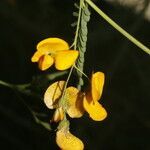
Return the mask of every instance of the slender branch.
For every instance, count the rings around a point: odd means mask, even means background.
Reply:
[[[129,40],[145,52],[150,55],[150,49],[144,45],[139,41],[127,32],[115,22],[107,15],[99,8],[90,0],[85,0],[98,14],[112,26],[123,35]]]
[[[76,29],[75,36],[73,44],[75,51],[77,47],[77,42],[79,30],[81,17],[82,7],[83,0],[80,0],[79,12],[78,16],[77,25]]]
[[[17,89],[22,90],[30,86],[30,83],[24,84],[19,84],[15,85],[10,83],[8,83],[4,81],[0,80],[0,85],[13,89]]]
[[[90,19],[90,11],[89,11],[87,3],[86,4],[85,0],[81,0],[82,3],[81,8],[82,6],[81,12],[80,23],[79,27],[79,31],[77,41],[77,49],[79,50],[80,54],[78,59],[76,65],[78,69],[77,70],[78,82],[77,87],[80,91],[84,83],[84,81],[82,77],[83,73],[82,74],[84,67],[84,57],[86,50],[87,39],[88,29],[87,25]]]
[[[62,95],[62,101],[65,94],[66,89],[70,78],[74,67],[74,65],[73,65],[70,70],[66,81],[64,87]]]
[[[0,85],[2,85],[6,87],[13,88],[13,85],[8,83],[1,80],[0,81]]]
[[[75,65],[74,64],[74,68],[82,74],[88,79],[89,79],[87,75],[82,71]]]
[[[25,88],[29,87],[30,85],[30,83],[26,84],[15,85],[5,82],[1,80],[0,81],[0,85],[7,87],[12,89],[21,101],[26,107],[32,115],[34,119],[36,122],[36,123],[40,124],[45,128],[50,131],[51,129],[49,124],[48,123],[41,120],[37,117],[37,113],[32,110],[19,95],[18,92],[19,91],[23,92],[24,91],[25,93]]]

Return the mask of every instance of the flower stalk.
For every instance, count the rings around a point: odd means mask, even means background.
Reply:
[[[83,73],[84,63],[84,55],[86,51],[87,36],[88,32],[87,24],[90,19],[90,11],[89,11],[87,3],[86,4],[85,0],[80,0],[80,5],[79,7],[78,18],[76,30],[76,33],[74,41],[74,48],[78,49],[79,51],[79,55],[78,59],[76,63],[77,68],[78,68],[77,72],[78,80],[77,88],[80,90],[84,83],[82,78],[83,74],[82,71]]]

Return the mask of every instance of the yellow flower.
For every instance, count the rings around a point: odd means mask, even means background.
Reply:
[[[88,112],[90,117],[94,120],[96,121],[100,121],[106,118],[107,114],[107,112],[106,111],[98,101],[101,97],[103,89],[104,81],[104,77],[105,79],[104,73],[100,72],[97,72],[93,74],[91,80],[91,84],[90,88],[85,94],[83,101],[83,105],[84,109]]]
[[[63,120],[64,112],[65,110],[71,118],[78,118],[82,116],[84,112],[83,105],[83,94],[77,89],[73,87],[68,87],[65,91],[65,95],[62,97],[63,92],[65,84],[65,81],[57,81],[48,87],[44,95],[44,101],[46,105],[49,109],[52,109],[56,108],[56,110],[53,117],[52,121],[59,122],[57,121]],[[61,103],[61,98],[63,98],[62,102]]]
[[[69,46],[67,42],[59,38],[48,38],[43,40],[37,44],[37,50],[34,54],[31,59],[32,62],[38,62],[39,67],[41,70],[45,70],[52,66],[54,63],[56,68],[56,69],[61,70],[65,70],[69,68],[73,65],[79,54],[80,53],[76,50],[69,50]]]
[[[59,147],[63,150],[82,150],[84,149],[84,145],[81,140],[72,134],[71,134],[69,130],[64,127],[62,128],[61,129],[57,131],[56,136],[56,142]]]
[[[83,93],[80,92],[77,88],[73,87],[69,87],[66,89],[65,96],[66,104],[66,108],[68,115],[72,118],[78,118],[82,117],[84,112],[83,103]]]
[[[58,102],[62,94],[64,88],[65,82],[66,81],[59,81],[55,82],[49,86],[45,92],[44,97],[44,102],[49,109],[53,109],[58,107]]]

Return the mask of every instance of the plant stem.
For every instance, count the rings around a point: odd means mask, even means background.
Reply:
[[[99,8],[90,0],[85,0],[98,14],[112,26],[123,35],[129,40],[145,52],[150,55],[150,49],[144,45],[139,41],[127,32],[115,22],[107,15]]]
[[[13,88],[15,86],[11,84],[3,81],[1,79],[0,81],[0,85],[2,85],[6,87]]]
[[[79,30],[81,17],[82,7],[83,0],[80,0],[79,12],[78,16],[77,25],[76,29],[75,36],[73,44],[75,51],[77,47],[77,42]]]
[[[74,68],[82,74],[88,79],[89,79],[87,75],[82,71],[75,65],[74,64]]]
[[[25,84],[15,85],[5,82],[1,80],[0,81],[0,85],[7,87],[12,89],[21,101],[26,107],[33,116],[33,117],[36,122],[36,123],[40,124],[48,130],[50,131],[51,129],[49,124],[41,120],[36,116],[36,112],[33,111],[25,102],[18,94],[17,91],[19,91],[23,92],[25,89],[26,88],[30,86],[30,82],[29,84]]]
[[[70,78],[74,67],[74,65],[73,65],[70,70],[65,84],[64,87],[62,95],[62,101],[64,96],[65,96],[65,92]]]

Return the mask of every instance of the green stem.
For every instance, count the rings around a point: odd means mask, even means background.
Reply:
[[[74,67],[74,65],[73,65],[70,70],[65,84],[62,95],[62,101],[63,99],[64,98],[66,89],[70,78]]]
[[[74,68],[82,74],[88,79],[89,79],[87,75],[82,71],[75,65],[74,64]]]
[[[50,125],[46,122],[40,120],[36,115],[37,113],[32,110],[25,102],[21,97],[20,99],[20,95],[19,97],[17,91],[24,91],[25,89],[26,88],[30,86],[30,82],[29,84],[25,84],[15,85],[5,82],[1,80],[0,81],[0,85],[10,88],[13,90],[14,90],[14,91],[22,102],[33,116],[34,120],[36,121],[36,123],[40,124],[48,130],[50,131],[51,130]]]
[[[98,14],[112,26],[123,35],[133,43],[145,52],[150,55],[150,49],[141,43],[141,42],[136,39],[131,35],[127,32],[115,22],[107,15],[99,8],[90,0],[85,0]]]
[[[83,0],[80,0],[79,12],[77,24],[75,35],[74,41],[73,44],[75,51],[77,47],[77,42],[79,30],[81,17],[82,8]]]
[[[25,89],[26,88],[30,86],[30,83],[24,84],[18,84],[16,85],[5,82],[1,80],[0,81],[0,85],[13,89],[13,90],[24,91]]]
[[[1,79],[0,81],[0,85],[2,85],[6,87],[13,88],[15,86],[11,84],[3,81]]]

